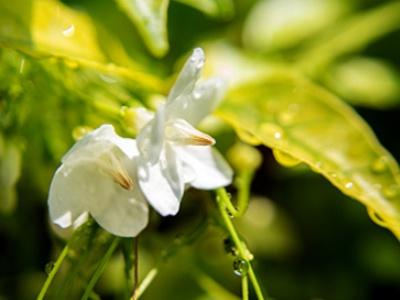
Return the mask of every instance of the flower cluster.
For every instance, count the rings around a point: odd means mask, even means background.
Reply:
[[[106,230],[118,236],[134,237],[148,224],[148,203],[163,216],[174,215],[178,212],[185,188],[190,186],[200,189],[213,189],[231,184],[233,171],[219,153],[211,146],[216,142],[212,137],[194,128],[197,124],[215,108],[221,98],[224,89],[223,82],[216,78],[197,83],[204,63],[204,55],[202,50],[198,48],[193,53],[184,66],[167,98],[166,103],[160,106],[154,114],[142,108],[136,111],[141,124],[137,139],[123,138],[116,134],[112,125],[102,125],[77,142],[62,159],[62,164],[55,173],[50,189],[48,202],[51,220],[63,228],[80,224],[83,218],[89,214]]]

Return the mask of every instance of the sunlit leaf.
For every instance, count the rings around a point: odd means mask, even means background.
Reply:
[[[204,0],[200,1],[194,0],[175,0],[176,2],[180,2],[193,7],[214,18],[228,19],[232,17],[234,13],[234,5],[232,0]]]
[[[366,12],[362,12],[357,15],[353,15],[349,18],[344,20],[335,26],[334,30],[331,30],[308,46],[300,53],[298,67],[310,75],[315,76],[324,71],[325,67],[331,63],[337,58],[346,54],[353,53],[364,49],[367,45],[383,36],[400,28],[400,1],[391,1]]]
[[[245,45],[256,50],[263,52],[282,50],[296,46],[300,43],[314,35],[332,23],[345,13],[348,9],[346,1],[328,0],[323,1],[315,0],[265,0],[257,3],[251,11],[244,25],[243,38]]]
[[[167,11],[169,0],[117,0],[120,6],[130,18],[137,28],[149,49],[155,56],[160,57],[164,56],[167,52],[169,48],[167,34]]]
[[[267,146],[278,150],[306,163],[316,172],[320,173],[344,193],[362,202],[378,218],[375,218],[386,226],[400,239],[400,200],[399,169],[397,163],[387,151],[382,147],[369,127],[353,110],[333,95],[321,88],[285,70],[277,71],[273,74],[242,86],[231,91],[219,110],[219,115],[239,131],[243,131],[247,135],[251,135],[254,139]]]
[[[376,108],[390,108],[400,103],[400,74],[391,66],[383,61],[364,57],[356,57],[335,65],[331,69],[326,78],[327,85],[341,96],[352,104]]]
[[[120,76],[139,82],[145,87],[159,90],[162,85],[158,79],[146,72],[145,68],[134,62],[127,63],[126,54],[118,40],[112,38],[112,34],[103,34],[102,38],[109,42],[108,48],[118,51],[118,57],[123,57],[125,63],[129,69],[124,66],[119,66],[109,59],[109,50],[105,52],[98,36],[98,28],[89,15],[84,12],[73,9],[56,0],[40,0],[36,1],[24,0],[16,3],[0,0],[0,45],[21,50],[30,54],[41,57],[53,56],[64,58],[67,65],[78,67],[83,66],[97,70],[105,74]]]

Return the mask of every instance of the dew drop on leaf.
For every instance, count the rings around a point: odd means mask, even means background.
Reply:
[[[244,276],[247,274],[249,266],[247,261],[243,259],[239,258],[237,259],[235,259],[233,263],[234,274],[238,275],[239,276]]]
[[[389,185],[391,186],[384,187],[382,191],[384,196],[387,198],[393,198],[397,196],[398,196],[399,192],[399,186],[395,185]]]
[[[56,264],[52,261],[48,262],[45,266],[45,272],[48,276],[50,274],[53,269],[55,265]]]
[[[371,165],[371,171],[374,173],[379,174],[385,172],[387,169],[387,164],[386,157],[382,156],[374,161]]]
[[[262,132],[262,134],[268,136],[266,137],[271,137],[276,140],[278,141],[281,140],[284,134],[282,128],[274,124],[270,123],[266,123],[262,125],[260,129]]]
[[[223,243],[225,252],[231,255],[236,256],[238,255],[238,252],[231,238],[229,237],[228,237],[224,239]]]
[[[301,161],[290,155],[284,152],[280,151],[276,149],[273,149],[273,154],[276,160],[282,165],[288,167],[292,167],[298,165]]]
[[[62,35],[66,37],[72,37],[74,35],[75,31],[75,26],[72,24],[68,26],[62,30]]]
[[[346,189],[350,189],[353,188],[354,185],[353,182],[349,181],[350,182],[346,182],[344,186],[345,186]]]

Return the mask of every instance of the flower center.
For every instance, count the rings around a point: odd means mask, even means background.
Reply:
[[[199,146],[209,146],[215,144],[215,140],[211,136],[204,133],[196,129],[186,121],[182,119],[175,119],[167,124],[165,131],[165,135],[168,141],[170,141],[176,144],[184,145]]]
[[[126,169],[122,164],[120,159],[113,153],[111,153],[106,156],[102,161],[101,165],[100,166],[102,171],[106,174],[112,177],[113,180],[123,188],[129,191],[133,189],[134,185],[134,181],[133,180],[128,173]]]

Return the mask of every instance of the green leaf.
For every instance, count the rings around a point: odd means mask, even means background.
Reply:
[[[101,24],[97,24],[87,13],[73,9],[56,0],[23,0],[16,3],[4,0],[0,0],[0,46],[21,50],[34,56],[43,57],[52,56],[65,59],[66,65],[82,66],[96,70],[104,74],[123,77],[138,82],[143,86],[159,91],[163,85],[161,81],[154,76],[150,75],[146,67],[140,64],[129,57],[118,39],[114,38],[114,33],[102,30]],[[107,40],[107,49],[105,50],[102,40]]]
[[[234,13],[234,5],[232,0],[204,0],[200,1],[194,0],[174,0],[176,1],[193,7],[201,11],[207,15],[214,18],[225,19],[229,19],[233,17]]]
[[[325,70],[327,66],[339,57],[350,53],[354,53],[364,49],[367,45],[383,36],[400,28],[400,1],[391,1],[366,12],[362,12],[342,21],[320,38],[316,40],[303,50],[298,57],[298,67],[311,76],[316,76]]]
[[[20,176],[21,170],[21,146],[18,141],[12,140],[3,141],[3,138],[0,134],[0,203],[0,213],[9,213],[13,212],[17,202],[16,185]]]
[[[169,48],[167,36],[167,11],[169,0],[117,0],[117,2],[122,9],[136,26],[149,50],[157,57],[161,57],[165,55]]]
[[[399,104],[400,100],[400,74],[389,64],[383,61],[371,58],[363,57],[355,57],[332,66],[327,75],[325,81],[330,88],[352,104],[375,108],[379,109],[390,108]]]
[[[348,106],[339,99],[325,90],[310,82],[284,69],[277,69],[257,80],[234,89],[227,95],[226,100],[219,109],[218,114],[234,127],[243,136],[250,137],[253,143],[258,142],[287,154],[307,164],[316,172],[320,173],[344,193],[362,202],[369,210],[374,220],[389,228],[400,239],[400,201],[399,168],[396,162],[388,152],[382,147],[368,125]]]

